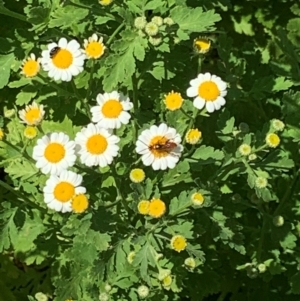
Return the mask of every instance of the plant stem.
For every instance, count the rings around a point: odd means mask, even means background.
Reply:
[[[264,214],[263,215],[263,222],[261,230],[261,233],[258,246],[257,255],[257,262],[260,263],[261,263],[261,257],[262,251],[264,240],[265,232],[267,223],[266,222],[266,218]]]
[[[190,120],[191,116],[189,115],[188,114],[182,107],[180,109],[183,114]]]
[[[20,14],[9,10],[2,5],[0,5],[0,14],[15,18],[16,19],[29,23],[30,23],[25,16],[24,16]]]
[[[188,126],[184,135],[184,137],[186,136],[187,132],[191,129],[194,124],[195,121],[198,114],[198,109],[195,109],[193,115],[192,119],[190,116],[190,122]],[[184,140],[182,144],[184,146],[186,144],[186,140]]]
[[[125,27],[125,23],[121,23],[113,33],[110,37],[106,44],[107,46],[110,45],[110,44],[116,35],[120,32],[123,27]]]
[[[2,140],[2,142],[3,142],[12,148],[20,154],[30,162],[32,163],[36,163],[35,162],[26,152],[23,152],[18,148],[17,147],[6,140]]]
[[[289,200],[290,200],[290,196],[292,193],[296,183],[297,183],[299,176],[299,174],[298,174],[296,175],[295,175],[293,180],[291,184],[288,186],[291,188],[287,189],[286,189],[285,193],[281,201],[278,206],[274,212],[274,216],[278,215],[281,211],[284,206],[286,201]]]
[[[95,61],[96,60],[92,59],[92,67],[91,67],[89,80],[88,87],[86,95],[86,99],[88,100],[88,98],[89,98],[92,85],[93,78],[95,66]]]
[[[226,297],[228,293],[227,291],[223,291],[218,298],[217,301],[223,301]]]
[[[135,74],[133,74],[132,76],[132,80],[133,96],[133,100],[134,112],[135,114],[138,110],[138,100],[137,83],[137,79]],[[135,142],[137,139],[137,134],[138,130],[137,129],[137,124],[133,119],[133,135]]]
[[[0,186],[1,186],[12,193],[20,199],[24,201],[27,204],[33,208],[35,208],[41,211],[46,212],[46,209],[43,208],[34,203],[24,195],[19,192],[9,185],[1,180],[0,181]]]
[[[44,77],[40,74],[38,74],[37,77],[41,78],[41,79],[56,90],[60,91],[65,94],[70,95],[68,96],[74,97],[73,93],[70,92],[66,90],[61,88],[59,85],[54,82],[51,81]]]
[[[198,75],[200,72],[201,74],[202,64],[204,57],[202,54],[199,54],[198,60],[198,64],[197,71]]]

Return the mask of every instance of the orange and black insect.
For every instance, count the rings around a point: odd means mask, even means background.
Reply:
[[[167,140],[162,142],[160,141],[157,143],[148,147],[150,151],[154,150],[160,152],[166,152],[171,153],[178,145],[174,142],[169,139]]]
[[[61,48],[57,46],[55,46],[55,47],[51,49],[49,54],[51,59],[55,57],[58,52]]]

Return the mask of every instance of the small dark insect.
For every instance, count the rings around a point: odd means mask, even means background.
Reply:
[[[51,59],[54,58],[60,49],[61,48],[57,46],[53,48],[50,50],[50,57]]]
[[[153,150],[155,150],[159,152],[167,152],[169,153],[173,151],[177,146],[177,144],[176,143],[169,140],[166,141],[161,143],[160,144],[160,140],[158,143],[153,145],[149,147],[150,151]]]

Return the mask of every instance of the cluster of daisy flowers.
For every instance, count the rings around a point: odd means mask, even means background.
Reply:
[[[48,72],[48,76],[56,81],[60,80],[63,81],[71,81],[72,77],[77,75],[83,71],[83,69],[85,59],[97,59],[103,56],[106,48],[103,42],[103,38],[96,35],[98,34],[93,34],[92,36],[84,40],[83,50],[80,45],[75,39],[68,42],[66,38],[60,38],[58,42],[54,42],[47,45],[47,49],[43,50],[40,58],[36,58],[36,55],[32,53],[27,58],[22,61],[21,72],[25,77],[33,77],[37,75],[40,70],[40,64],[44,71]]]
[[[66,212],[73,211],[77,213],[83,212],[88,206],[88,200],[85,194],[87,190],[81,186],[82,180],[82,176],[68,169],[74,165],[78,156],[81,163],[89,167],[95,166],[104,167],[112,163],[113,159],[118,155],[120,138],[113,134],[113,130],[121,127],[121,125],[129,123],[130,115],[127,111],[132,108],[132,104],[127,97],[115,91],[110,93],[98,94],[97,99],[97,105],[91,108],[92,116],[92,122],[78,132],[73,142],[68,135],[62,132],[57,132],[49,133],[38,139],[33,149],[32,157],[36,162],[36,166],[43,174],[50,174],[50,178],[48,179],[44,188],[44,199],[48,207],[57,211]],[[36,125],[40,123],[44,115],[43,107],[35,103],[18,112],[22,122]]]

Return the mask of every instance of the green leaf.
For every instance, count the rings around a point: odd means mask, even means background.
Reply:
[[[281,77],[276,78],[275,83],[273,86],[272,92],[273,91],[275,92],[287,90],[291,87],[293,86],[293,82],[291,80],[287,80],[285,77],[281,76]]]
[[[4,212],[0,214],[0,219],[3,224],[1,225],[0,238],[0,251],[1,253],[5,250],[9,249],[11,242],[11,237],[13,237],[17,236],[17,230],[16,226],[14,222],[14,217],[17,211],[17,207],[12,209],[5,209],[5,211]]]
[[[54,28],[58,27],[62,29],[69,29],[72,24],[77,25],[75,24],[80,24],[80,22],[86,18],[89,12],[88,9],[80,8],[73,8],[75,7],[71,5],[67,5],[62,7],[60,6],[53,12],[52,12],[50,20],[48,24],[49,28]]]
[[[9,300],[11,301],[15,301],[17,300],[12,291],[6,284],[4,281],[5,279],[1,280],[0,281],[0,291],[1,289],[0,301],[5,301]]]
[[[246,16],[244,15],[239,17],[239,22],[232,16],[231,18],[234,24],[235,31],[238,33],[243,34],[250,36],[253,36],[254,34],[254,33],[251,22],[250,21],[253,15],[251,14],[250,14]]]
[[[300,272],[298,272],[292,276],[291,279],[290,286],[291,284],[291,289],[293,294],[300,294]]]
[[[39,211],[35,209],[32,209],[33,216],[29,216],[26,212],[25,217],[25,221],[23,227],[19,230],[17,235],[14,237],[12,237],[12,243],[16,252],[25,253],[30,250],[35,248],[34,240],[42,233],[44,232],[45,228],[43,224],[43,222],[39,216]]]
[[[133,32],[127,31],[122,32],[122,40],[115,42],[112,48],[118,50],[120,53],[115,54],[108,57],[105,61],[105,70],[103,82],[103,89],[108,92],[113,90],[120,83],[122,83],[126,80],[130,80],[136,68],[135,59],[143,61],[145,56],[145,49],[147,46],[147,41],[143,38]]]
[[[224,158],[224,154],[223,152],[219,150],[215,150],[213,147],[209,146],[202,145],[200,148],[198,148],[192,156],[193,159],[200,159],[202,160],[213,159],[217,161],[219,161],[223,159]]]
[[[37,94],[37,92],[33,90],[32,86],[27,86],[20,92],[18,94],[16,98],[16,104],[21,106],[24,105],[28,104]]]
[[[31,78],[21,77],[19,80],[15,81],[11,81],[8,85],[9,88],[17,88],[28,85],[29,84],[32,82]]]
[[[20,160],[17,160],[11,161],[9,165],[5,168],[5,172],[6,172],[14,179],[20,178],[23,182],[24,181],[30,178],[38,173],[38,169],[36,168],[34,164],[26,160],[18,159]]]
[[[155,260],[153,250],[154,250],[152,246],[147,243],[136,253],[136,254],[133,261],[133,266],[138,267],[139,267],[141,276],[144,281],[149,282],[148,266],[149,264],[155,267]]]
[[[174,22],[178,24],[180,29],[187,32],[197,32],[212,31],[216,28],[214,27],[215,23],[221,20],[220,14],[216,14],[214,10],[209,10],[204,13],[202,7],[192,8],[178,6],[171,10],[170,15]]]
[[[1,89],[8,84],[8,82],[10,75],[10,69],[12,64],[14,60],[14,54],[12,53],[5,55],[0,55],[0,89]]]
[[[66,116],[65,116],[64,120],[60,123],[52,121],[44,120],[41,126],[43,130],[45,133],[54,132],[63,132],[69,135],[69,136],[72,140],[75,136],[74,130],[72,125],[72,121]]]
[[[283,249],[293,249],[297,246],[296,241],[297,243],[297,238],[293,233],[289,232],[284,238],[284,239],[280,241],[280,244]]]
[[[95,20],[95,25],[99,25],[106,24],[108,21],[113,20],[111,17],[107,16],[98,16]]]

